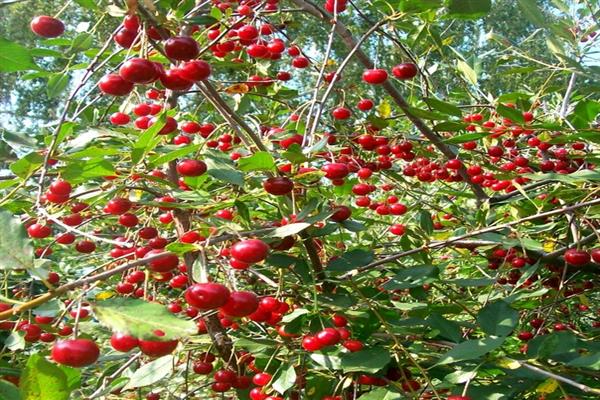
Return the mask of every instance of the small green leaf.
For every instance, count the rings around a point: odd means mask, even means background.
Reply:
[[[274,390],[281,394],[285,394],[283,393],[292,387],[293,387],[296,381],[297,377],[294,366],[290,365],[287,369],[283,370],[271,385]]]
[[[490,12],[492,3],[491,0],[450,0],[448,6],[448,16],[452,18],[458,18],[473,19],[482,17],[486,15]]]
[[[341,360],[339,356],[322,352],[315,352],[310,355],[310,358],[319,365],[327,369],[332,370],[337,370],[341,369]]]
[[[38,70],[39,68],[34,62],[30,52],[28,49],[18,44],[0,37],[0,72],[13,72],[27,70]]]
[[[522,112],[518,110],[511,107],[508,107],[502,104],[498,104],[496,108],[497,113],[504,117],[509,119],[514,122],[519,123],[524,123],[524,118]]]
[[[70,396],[70,392],[67,375],[57,366],[47,361],[39,354],[32,354],[29,358],[20,379],[21,400],[67,400]]]
[[[304,222],[299,223],[295,223],[282,226],[275,229],[266,236],[268,237],[283,238],[294,235],[308,228],[312,224]]]
[[[437,363],[437,365],[442,365],[449,364],[461,361],[477,359],[494,350],[501,346],[504,342],[506,338],[503,337],[497,338],[488,337],[483,339],[466,341],[457,345],[442,356]]]
[[[21,400],[21,396],[17,387],[11,383],[5,380],[0,380],[0,398],[3,400]]]
[[[462,60],[457,60],[457,67],[460,72],[464,75],[468,82],[469,82],[474,85],[476,85],[478,79],[477,74],[473,68],[468,64]]]
[[[174,356],[170,355],[167,355],[152,361],[142,366],[134,372],[129,381],[122,390],[125,390],[148,386],[153,384],[168,376],[172,372],[174,360]]]
[[[396,392],[393,392],[388,389],[383,388],[379,388],[374,390],[369,391],[358,398],[358,400],[399,400],[404,398],[402,395]]]
[[[489,335],[500,336],[505,336],[509,335],[517,324],[519,319],[519,314],[517,310],[513,309],[510,305],[503,301],[497,301],[487,305],[478,312],[477,320],[482,330]]]
[[[244,172],[257,171],[270,171],[274,170],[276,166],[273,157],[270,153],[263,151],[259,151],[248,157],[243,157],[238,160],[238,168]]]
[[[428,211],[424,210],[421,210],[419,214],[419,224],[422,229],[427,233],[430,234],[432,233],[434,228],[433,221],[431,215]]]
[[[397,274],[385,283],[382,287],[387,290],[407,289],[409,288],[421,286],[425,283],[435,279],[431,279],[437,277],[439,272],[438,268],[430,265],[423,265],[425,266],[408,267]]]
[[[93,307],[94,313],[97,319],[103,324],[107,326],[116,332],[126,333],[138,338],[148,340],[171,340],[187,336],[196,333],[197,329],[193,321],[180,319],[169,312],[165,306],[160,304],[147,302],[139,299],[127,298],[115,298],[96,303]],[[160,336],[155,335],[157,330],[163,331],[164,335]]]
[[[568,365],[575,367],[585,368],[593,370],[600,370],[600,351],[592,354],[584,356],[579,357],[569,362],[568,361]]]
[[[363,249],[354,249],[345,253],[341,256],[329,262],[327,269],[327,272],[342,273],[347,272],[351,270],[368,264],[374,260],[374,252]]]
[[[144,158],[146,154],[156,146],[160,142],[160,138],[157,137],[158,133],[164,126],[166,122],[166,113],[163,112],[159,115],[157,120],[147,129],[140,135],[133,145],[131,153],[132,162],[137,164]]]
[[[177,148],[176,150],[171,151],[167,153],[156,156],[150,158],[149,168],[150,168],[162,165],[169,162],[194,152],[200,148],[201,144],[196,144],[194,145],[189,145]]]
[[[518,4],[524,15],[530,22],[539,27],[543,27],[546,26],[546,21],[543,14],[541,10],[537,4],[537,0],[517,0]]]
[[[78,183],[83,182],[91,178],[110,176],[115,175],[115,172],[113,164],[110,160],[103,158],[96,158],[88,160],[69,163],[66,168],[62,172],[62,177],[72,183]]]
[[[34,250],[30,240],[22,223],[10,213],[6,211],[0,211],[0,269],[30,269],[34,267]]]
[[[44,156],[37,152],[31,152],[18,160],[14,162],[10,165],[10,169],[14,174],[23,179],[27,177],[43,164],[44,160]]]
[[[235,168],[230,160],[218,156],[208,155],[205,160],[208,168],[208,174],[216,179],[239,186],[244,186],[244,174],[236,169]]]
[[[58,97],[67,87],[69,83],[69,75],[65,73],[56,73],[49,76],[46,89],[48,97],[52,99]]]
[[[93,42],[93,37],[90,33],[82,32],[77,35],[73,40],[71,45],[70,52],[81,52],[87,50],[92,46]]]
[[[368,349],[344,354],[341,358],[341,367],[345,373],[352,372],[359,372],[374,373],[380,370],[388,364],[391,359],[389,351],[387,349],[380,347],[376,347]]]
[[[423,99],[429,106],[445,114],[460,117],[462,114],[461,110],[456,106],[450,103],[445,102],[436,98],[431,97]]]

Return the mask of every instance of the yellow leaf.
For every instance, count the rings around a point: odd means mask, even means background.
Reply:
[[[520,363],[515,360],[514,360],[507,358],[503,358],[498,361],[498,365],[504,368],[510,369],[512,370],[520,368]]]
[[[243,94],[248,93],[249,89],[248,85],[244,83],[239,83],[241,84],[235,84],[226,88],[225,92],[229,94]]]
[[[98,300],[105,300],[110,298],[114,296],[114,293],[109,291],[104,291],[97,294],[96,294],[95,298]]]
[[[391,107],[390,103],[386,100],[382,100],[384,101],[381,101],[377,109],[378,113],[381,118],[388,118],[391,114]]]
[[[334,66],[336,65],[336,61],[332,59],[328,59],[327,62],[327,66]]]
[[[551,241],[547,241],[543,243],[543,250],[546,252],[552,252],[555,248],[555,242]]]
[[[558,387],[558,382],[554,379],[550,378],[542,383],[536,388],[536,392],[538,393],[545,394],[549,394],[554,392]]]
[[[581,304],[582,304],[589,307],[590,306],[590,302],[588,298],[584,295],[582,294],[578,296],[579,299]]]

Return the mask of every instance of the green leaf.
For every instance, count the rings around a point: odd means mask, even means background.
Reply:
[[[159,115],[157,120],[139,136],[137,140],[133,145],[131,153],[132,162],[135,164],[139,163],[149,151],[153,149],[160,141],[160,137],[157,137],[158,133],[164,126],[166,122],[166,113],[163,112]]]
[[[189,243],[173,242],[168,244],[165,248],[165,250],[172,252],[179,255],[182,255],[189,252],[196,251],[199,249],[196,245]]]
[[[22,223],[10,213],[6,211],[0,211],[0,269],[29,269],[34,267],[34,250],[30,240]]]
[[[89,49],[93,43],[93,37],[90,33],[82,32],[77,35],[73,40],[71,44],[70,52],[82,52]]]
[[[312,224],[304,222],[299,223],[295,223],[282,226],[275,229],[265,237],[270,237],[283,238],[294,235],[308,228]]]
[[[296,381],[297,377],[294,366],[291,365],[281,373],[275,380],[271,385],[273,389],[281,394],[285,394],[283,393],[292,387],[293,387]]]
[[[216,179],[239,186],[244,186],[244,175],[241,171],[236,170],[231,161],[231,160],[217,156],[212,155],[208,155],[205,161],[208,168],[208,174]]]
[[[409,112],[410,113],[418,117],[423,119],[436,120],[443,120],[448,119],[446,115],[414,107],[410,107]]]
[[[445,143],[454,144],[458,144],[467,142],[472,141],[476,141],[480,139],[484,138],[490,135],[490,133],[484,132],[480,133],[470,133],[462,135],[452,137],[444,140]]]
[[[329,262],[327,268],[327,272],[343,273],[351,270],[368,264],[373,261],[375,257],[373,252],[363,249],[354,249],[345,253],[341,256]]]
[[[404,398],[402,395],[396,392],[393,392],[388,389],[382,388],[377,388],[379,389],[372,390],[360,396],[357,400],[399,400]]]
[[[74,0],[75,2],[84,8],[94,10],[92,9],[97,9],[97,6],[95,1],[93,0]]]
[[[391,358],[389,351],[381,346],[355,352],[343,354],[341,358],[341,367],[345,373],[352,372],[361,372],[374,373],[380,370],[390,362]]]
[[[205,25],[211,25],[217,23],[218,21],[217,19],[209,15],[199,15],[194,17],[187,20],[186,19],[186,23],[190,24]]]
[[[5,400],[21,400],[21,396],[17,387],[11,383],[5,380],[0,380],[0,399]]]
[[[147,302],[139,299],[127,298],[115,298],[96,303],[93,307],[94,313],[99,321],[116,332],[126,333],[140,339],[151,340],[161,340],[166,341],[188,336],[196,333],[197,329],[193,321],[180,319],[169,312],[165,306],[160,304]],[[162,331],[165,335],[159,337],[154,333],[158,330]]]
[[[502,337],[498,338],[493,338],[489,337],[483,339],[466,341],[457,345],[442,356],[437,363],[437,365],[442,365],[449,364],[461,361],[477,359],[496,349],[502,345],[506,338]]]
[[[359,222],[351,220],[345,220],[340,223],[344,228],[352,232],[358,232],[367,230],[367,227],[363,224]]]
[[[460,117],[462,114],[461,110],[457,106],[432,97],[422,99],[431,107],[445,114]]]
[[[443,4],[441,0],[422,0],[418,1],[410,0],[400,0],[399,5],[399,10],[403,12],[411,13],[415,13],[422,12],[434,9],[441,8]]]
[[[57,366],[47,361],[39,354],[32,354],[29,358],[20,379],[21,400],[67,400],[70,396],[70,391],[66,374]]]
[[[15,162],[10,165],[10,170],[17,176],[24,179],[28,177],[32,173],[43,164],[44,160],[44,156],[43,156],[37,152],[31,152]]]
[[[597,116],[600,112],[600,102],[595,101],[591,100],[583,100],[578,102],[573,111],[567,118],[572,125],[576,128],[580,129],[584,128],[588,128],[591,123],[595,121]]]
[[[69,163],[66,168],[62,172],[62,177],[72,183],[77,183],[84,182],[91,178],[102,177],[115,175],[114,167],[112,162],[104,158],[97,158],[88,160]]]
[[[149,165],[150,168],[157,166],[159,166],[196,151],[202,146],[199,143],[194,145],[188,145],[180,147],[173,151],[157,156],[151,157]]]
[[[289,323],[304,315],[309,314],[309,312],[307,309],[299,308],[297,309],[296,309],[292,312],[284,316],[281,321],[284,323]]]
[[[409,267],[401,271],[385,283],[382,287],[387,290],[407,289],[409,288],[421,286],[425,283],[434,280],[433,278],[437,277],[439,271],[437,267],[429,265],[425,265],[423,266]]]
[[[490,12],[491,8],[491,0],[450,0],[448,7],[448,16],[452,18],[459,18],[472,19],[479,18],[486,15]]]
[[[432,234],[434,227],[433,222],[431,214],[427,211],[426,210],[422,210],[419,214],[419,224],[422,229],[428,234]]]
[[[530,22],[537,26],[542,27],[546,26],[546,21],[543,14],[541,10],[537,4],[537,0],[517,0],[518,4],[524,15]]]
[[[477,74],[473,68],[468,64],[462,60],[457,60],[457,67],[458,69],[471,84],[476,85],[478,79]]]
[[[437,131],[441,131],[454,132],[464,130],[467,126],[467,124],[462,122],[449,121],[445,121],[440,123],[433,126],[433,130]]]
[[[127,390],[151,385],[168,376],[172,371],[174,360],[174,356],[170,355],[167,355],[152,361],[142,366],[134,372],[129,381],[122,390]]]
[[[495,301],[497,302],[490,303],[480,310],[477,316],[477,322],[479,323],[482,330],[489,335],[498,336],[505,336],[509,335],[517,324],[519,319],[519,314],[517,310],[513,309],[510,305],[503,301]]]
[[[0,37],[0,72],[13,72],[27,70],[37,70],[39,68],[34,62],[30,52],[28,49],[18,44]]]
[[[496,108],[497,113],[502,116],[509,119],[514,122],[517,123],[524,123],[524,118],[521,111],[518,110],[510,107],[508,107],[502,104],[498,104]]]
[[[448,339],[456,343],[462,342],[462,331],[460,325],[454,321],[448,320],[438,313],[432,313],[427,320],[427,323],[434,329],[439,330],[439,335]]]
[[[600,351],[592,354],[576,358],[568,363],[568,365],[575,367],[585,368],[595,370],[600,370]]]
[[[58,97],[67,87],[69,83],[69,75],[65,73],[55,73],[49,76],[46,89],[48,97],[52,99]]]
[[[586,169],[580,170],[570,174],[549,173],[543,174],[524,174],[523,176],[532,180],[537,181],[542,181],[549,180],[556,181],[573,184],[578,183],[593,182],[600,181],[600,172]]]
[[[339,356],[322,352],[315,352],[310,355],[311,359],[319,365],[327,369],[332,370],[337,370],[341,369],[341,360]]]
[[[263,151],[259,151],[248,157],[243,157],[238,160],[238,168],[244,172],[255,171],[271,171],[275,169],[276,165],[273,157],[270,153]]]

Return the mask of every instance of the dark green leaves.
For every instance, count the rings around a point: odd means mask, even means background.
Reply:
[[[26,48],[16,43],[0,38],[0,72],[13,72],[26,70],[39,69],[33,60],[29,50]]]
[[[70,379],[63,369],[47,361],[40,354],[32,354],[28,360],[20,380],[21,400],[67,400],[71,392],[74,388],[70,385],[70,381],[77,383],[78,379]]]
[[[47,94],[49,98],[53,98],[57,97],[67,88],[69,81],[69,75],[65,73],[55,73],[49,76],[46,88]]]
[[[379,347],[372,348],[351,353],[347,353],[341,356],[341,367],[345,373],[352,372],[361,372],[374,373],[380,370],[388,364],[391,359],[389,351],[386,348]]]
[[[168,355],[159,358],[144,365],[134,372],[129,381],[125,386],[124,390],[147,386],[154,384],[170,374],[173,368],[174,357],[172,355]]]
[[[28,238],[22,223],[11,214],[5,211],[0,211],[0,269],[26,269],[33,268],[34,264],[34,251],[31,242]]]
[[[466,341],[457,345],[441,357],[438,362],[437,365],[449,364],[461,361],[477,359],[494,350],[501,346],[505,339],[504,337],[498,338],[493,338],[489,337],[483,339]]]
[[[519,319],[519,315],[518,311],[509,306],[505,301],[498,301],[489,304],[479,311],[477,316],[477,320],[482,330],[489,335],[500,336],[504,336],[509,335],[517,324]]]
[[[290,364],[290,366],[282,371],[275,379],[272,384],[272,388],[281,394],[282,394],[287,390],[294,386],[296,381],[297,377],[294,366]]]
[[[208,169],[207,173],[216,179],[239,186],[244,186],[244,174],[236,169],[235,168],[230,160],[211,153],[211,154],[206,157],[205,161],[207,165]]]
[[[11,171],[16,175],[21,178],[26,178],[44,163],[44,157],[40,153],[36,152],[31,152],[12,164],[10,166]]]
[[[471,19],[478,18],[484,16],[490,12],[492,3],[491,0],[450,0],[448,6],[448,16],[452,18],[462,18]]]
[[[522,11],[524,16],[531,22],[535,25],[542,27],[546,26],[546,22],[540,8],[537,4],[537,0],[517,0],[519,6]]]
[[[432,281],[437,276],[439,271],[436,267],[429,265],[423,265],[425,266],[408,267],[397,274],[383,285],[383,289],[389,290],[406,289],[414,287],[422,286],[424,283]]]
[[[351,270],[368,264],[374,260],[374,256],[373,252],[362,249],[354,249],[345,253],[340,257],[332,261],[328,264],[327,271],[330,272],[340,273],[347,272]]]
[[[432,108],[445,114],[460,117],[462,114],[461,110],[456,106],[452,104],[448,103],[432,97],[426,98],[423,100]]]
[[[115,298],[96,303],[93,307],[95,316],[105,325],[109,327],[116,332],[126,333],[141,339],[152,340],[170,340],[190,335],[195,333],[197,329],[193,321],[178,318],[168,311],[165,306],[155,303],[150,303],[142,300],[129,298]],[[159,337],[154,333],[158,330],[162,331],[165,335]]]
[[[509,119],[514,122],[519,123],[524,123],[524,118],[521,111],[515,109],[510,107],[508,107],[502,104],[498,104],[496,108],[497,113],[504,117]]]
[[[569,122],[576,128],[588,128],[590,123],[596,120],[597,115],[600,113],[600,103],[596,101],[590,100],[583,100],[578,102],[573,111],[568,118]]]

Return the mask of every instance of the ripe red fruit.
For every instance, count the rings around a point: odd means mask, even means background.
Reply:
[[[166,119],[165,124],[160,130],[158,133],[160,135],[166,135],[171,133],[177,130],[178,125],[176,120],[172,117],[168,116]],[[153,117],[149,122],[148,127],[150,127],[159,120],[158,119],[157,117]]]
[[[581,250],[574,249],[570,249],[565,252],[564,257],[566,262],[571,265],[578,266],[586,264],[590,262],[591,258],[590,254],[585,251]]]
[[[326,173],[325,177],[329,179],[342,179],[348,175],[349,171],[347,165],[342,163],[330,163],[323,166],[321,170]]]
[[[346,206],[340,205],[342,206],[337,206],[336,205],[334,214],[330,217],[330,219],[336,222],[341,222],[346,220],[350,217],[352,213],[350,208]]]
[[[322,347],[331,346],[336,344],[340,342],[341,337],[339,332],[334,328],[325,328],[316,334],[316,339],[318,340]]]
[[[110,200],[106,205],[104,209],[107,213],[114,215],[120,215],[125,213],[131,209],[132,205],[131,201],[129,199],[116,197]]]
[[[247,291],[237,291],[231,293],[229,298],[225,304],[219,309],[228,316],[239,317],[243,317],[251,314],[258,309],[259,302],[257,297],[254,293]]]
[[[216,309],[226,304],[230,296],[230,291],[223,285],[215,283],[196,283],[188,288],[185,293],[186,302],[192,306],[202,310]]]
[[[402,63],[395,66],[392,70],[392,74],[397,78],[403,80],[407,80],[412,78],[416,76],[418,71],[417,66],[412,63]]]
[[[165,88],[170,89],[176,91],[187,91],[193,86],[193,82],[185,79],[180,75],[180,68],[171,68],[160,75],[160,82]]]
[[[184,79],[190,81],[194,82],[207,79],[211,75],[211,70],[210,65],[206,62],[202,60],[194,60],[183,63],[179,68],[179,76]]]
[[[128,352],[137,347],[139,342],[137,338],[126,334],[120,333],[113,333],[110,340],[111,346],[116,350],[120,352]]]
[[[179,162],[176,167],[178,173],[183,176],[192,177],[200,176],[206,172],[207,168],[206,164],[202,161],[190,159],[186,159]]]
[[[161,273],[168,272],[177,267],[179,263],[179,258],[174,254],[168,253],[150,262],[148,266],[151,271]],[[165,252],[161,249],[156,249],[150,251],[145,254],[144,258],[153,257]]]
[[[266,192],[273,195],[285,195],[289,193],[293,190],[294,185],[292,181],[288,178],[284,177],[272,177],[267,179],[267,180],[263,182],[263,186]]]
[[[314,336],[310,335],[306,335],[302,340],[302,347],[307,351],[312,352],[320,350],[323,346],[319,340]]]
[[[151,357],[159,357],[170,354],[176,348],[178,344],[178,340],[166,341],[157,341],[139,340],[139,347],[143,354],[147,355]]]
[[[168,57],[176,60],[185,61],[190,60],[195,58],[199,55],[200,49],[198,42],[191,37],[187,36],[179,36],[170,38],[165,42],[164,47],[165,52]]]
[[[46,16],[37,16],[31,21],[30,26],[31,30],[37,35],[46,38],[54,38],[59,36],[63,34],[65,28],[63,22],[60,20],[52,17]]]
[[[296,68],[302,69],[308,67],[310,63],[308,58],[307,58],[303,56],[299,56],[292,59],[292,66]]]
[[[380,84],[386,81],[388,77],[388,73],[383,69],[368,69],[363,72],[362,79],[366,82],[370,84]]]
[[[350,110],[344,107],[337,107],[339,108],[335,108],[332,112],[332,115],[334,119],[343,120],[350,118],[352,114]]]
[[[358,102],[357,107],[358,109],[362,111],[367,111],[372,109],[374,105],[373,101],[369,99],[362,99]]]
[[[257,373],[252,379],[252,381],[255,385],[260,386],[265,386],[271,381],[272,377],[272,375],[268,373]]]
[[[531,332],[527,331],[523,331],[518,333],[518,338],[523,341],[527,341],[531,340],[534,336],[535,335]]]
[[[217,371],[216,371],[214,375],[214,380],[217,382],[222,383],[226,383],[231,384],[235,382],[237,377],[236,373],[234,371],[226,369],[222,369]]]
[[[40,224],[36,223],[31,225],[27,228],[28,235],[32,238],[43,238],[48,237],[51,233],[51,229],[49,226]]]
[[[77,368],[88,366],[96,362],[100,354],[100,350],[94,341],[87,339],[70,339],[56,342],[53,346],[51,353],[51,358],[57,363]]]
[[[93,242],[86,240],[82,240],[76,244],[76,250],[81,253],[88,254],[94,252],[96,248],[96,246]]]
[[[138,34],[137,31],[123,28],[114,36],[114,41],[122,47],[125,48],[131,48],[136,40]]]
[[[68,196],[71,192],[72,188],[70,184],[66,181],[60,179],[55,181],[49,186],[49,190],[53,193],[57,195],[64,196]]]
[[[591,257],[595,263],[596,263],[600,264],[600,248],[596,248],[591,250]]]
[[[356,352],[361,350],[364,346],[362,342],[358,340],[354,340],[350,339],[352,340],[346,340],[343,344],[343,346],[347,349],[352,352]]]
[[[133,90],[134,84],[124,79],[119,75],[115,74],[109,74],[101,78],[98,85],[101,91],[106,94],[114,96],[124,96],[128,94]]]
[[[248,240],[243,240],[236,243],[231,247],[231,256],[236,259],[243,262],[251,264],[259,262],[263,260],[267,257],[269,250],[269,246],[261,240],[257,239],[246,239]]]
[[[131,119],[130,118],[127,114],[120,112],[116,112],[111,115],[109,119],[110,121],[113,125],[125,125],[129,123]]]
[[[119,70],[120,77],[129,82],[141,84],[145,84],[153,82],[157,80],[159,76],[158,71],[153,62],[143,58],[132,58],[123,63]]]
[[[254,40],[255,39],[259,36],[259,32],[257,28],[251,25],[244,25],[237,30],[238,37],[243,40],[250,41]]]

